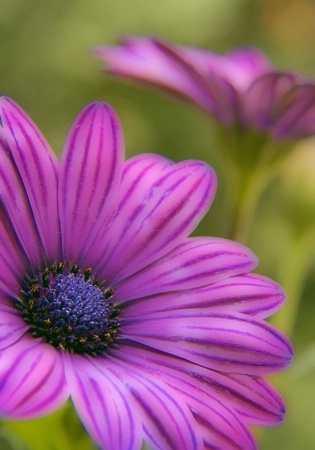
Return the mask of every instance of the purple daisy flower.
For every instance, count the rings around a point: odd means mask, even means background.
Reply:
[[[106,71],[116,75],[140,81],[152,86],[157,87],[185,98],[202,108],[208,114],[214,117],[220,124],[229,129],[233,127],[244,129],[252,128],[259,132],[266,132],[276,139],[299,138],[315,134],[315,86],[314,82],[292,72],[284,72],[274,68],[266,57],[260,50],[253,48],[243,48],[235,49],[223,56],[201,49],[181,46],[158,39],[135,37],[128,37],[122,40],[122,46],[116,47],[101,46],[94,49],[94,54],[106,62]]]
[[[33,419],[50,413],[61,407],[70,396],[84,427],[103,450],[140,450],[143,439],[155,448],[166,450],[219,449],[256,449],[256,444],[248,425],[270,426],[283,421],[284,401],[263,377],[287,368],[292,356],[292,347],[287,338],[264,320],[281,307],[285,298],[283,291],[276,283],[264,277],[248,273],[257,266],[257,258],[242,245],[224,239],[188,237],[209,208],[215,194],[216,178],[212,169],[202,161],[187,161],[176,164],[158,155],[143,154],[124,161],[123,136],[118,118],[108,105],[99,102],[89,105],[79,115],[69,133],[60,163],[32,121],[12,100],[2,97],[0,101],[0,193],[1,197],[0,246],[1,269],[0,274],[0,409],[2,419]]]

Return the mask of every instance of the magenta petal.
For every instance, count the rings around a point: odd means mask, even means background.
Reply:
[[[278,115],[273,128],[273,135],[277,138],[284,138],[290,136],[294,138],[301,138],[311,136],[315,133],[315,85],[313,84],[304,83],[295,86],[291,89],[279,100]]]
[[[195,391],[205,391],[209,397],[215,398],[221,403],[221,410],[223,410],[223,405],[239,417],[239,421],[243,422],[249,425],[264,426],[272,426],[277,425],[282,422],[285,411],[285,406],[283,401],[277,391],[262,378],[235,374],[225,374],[210,370],[206,371],[198,366],[196,367],[185,366],[182,364],[178,364],[179,371],[171,382],[174,388],[180,379],[194,387]],[[252,439],[245,427],[238,435],[246,439]],[[171,378],[172,373],[168,374]]]
[[[24,184],[17,169],[7,144],[0,135],[0,179],[1,201],[1,212],[2,220],[6,222],[17,238],[21,249],[26,253],[30,261],[35,265],[39,265],[43,257],[43,252],[42,245],[34,219],[34,217],[28,201],[28,196],[25,190]],[[15,237],[9,240],[14,241]]]
[[[134,408],[142,422],[145,439],[153,448],[168,450],[203,450],[203,446],[201,433],[197,429],[193,416],[185,403],[182,399],[175,391],[167,387],[159,378],[154,376],[154,373],[147,373],[140,368],[136,368],[133,364],[126,363],[116,358],[111,360],[116,362],[108,369],[119,376],[132,395]],[[108,366],[104,364],[104,370]]]
[[[236,89],[241,92],[247,89],[250,84],[258,77],[271,70],[272,66],[264,53],[255,48],[237,48],[224,55],[220,55],[200,48],[187,47],[181,46],[180,51],[191,64],[200,72],[206,75],[213,73],[229,82]]]
[[[88,432],[97,443],[103,448],[114,450],[139,450],[141,446],[142,436],[140,419],[136,410],[133,406],[131,397],[123,382],[110,371],[111,363],[106,359],[101,358],[93,359],[76,355],[66,355],[65,362],[67,380],[70,387],[72,400],[81,419]]]
[[[208,115],[213,117],[225,128],[237,130],[255,130],[262,134],[266,133],[276,139],[298,139],[312,135],[315,131],[314,121],[315,97],[313,80],[288,72],[281,72],[274,68],[264,53],[256,48],[235,48],[223,56],[203,49],[178,45],[164,40],[145,37],[129,36],[121,40],[121,45],[114,47],[101,46],[94,49],[93,53],[105,62],[104,69],[111,74],[128,79],[137,81],[145,85],[153,87],[182,98],[202,108]]]
[[[136,316],[146,315],[157,312],[178,310],[192,308],[200,308],[204,312],[232,314],[238,312],[264,319],[270,316],[280,309],[286,298],[284,291],[278,284],[265,277],[254,274],[246,274],[225,279],[210,285],[184,290],[178,290],[162,293],[151,293],[148,297],[144,296],[139,282],[139,295],[131,290],[130,295],[127,294],[126,286],[133,286],[131,284],[123,282],[121,286],[115,291],[117,300],[122,302],[123,313],[124,317],[128,318]],[[130,296],[134,300],[129,300]]]
[[[9,419],[33,419],[53,412],[61,407],[66,401],[69,395],[68,388],[65,380],[62,362],[59,353],[49,345],[41,342],[40,340],[35,340],[31,337],[23,337],[16,343],[0,352],[0,411],[1,415]]]
[[[260,131],[269,130],[270,134],[277,139],[294,138],[300,138],[309,136],[313,134],[315,130],[314,122],[315,112],[315,85],[304,81],[293,74],[287,73],[270,73],[256,79],[246,93],[244,100],[245,114],[247,117],[247,123],[254,123],[255,127]]]
[[[254,319],[242,314],[229,315],[225,314],[212,314],[195,309],[189,310],[171,311],[163,313],[155,313],[148,316],[124,320],[123,324],[124,336],[132,340],[145,345],[183,358],[212,369],[233,373],[242,373],[250,375],[261,375],[274,373],[285,369],[291,363],[293,351],[290,342],[287,338],[268,323]]]
[[[105,70],[110,73],[146,84],[180,96],[199,106],[225,126],[230,127],[243,120],[242,103],[241,98],[244,92],[254,80],[272,69],[270,62],[260,50],[253,48],[246,48],[236,49],[225,55],[219,55],[203,49],[177,45],[160,39],[152,39],[131,36],[122,40],[122,45],[117,47],[97,47],[93,53],[98,57],[106,62]]]
[[[214,172],[207,164],[197,161],[188,161],[176,164],[167,164],[159,157],[154,165],[149,165],[144,161],[143,171],[139,173],[139,164],[134,171],[134,159],[127,163],[122,181],[121,194],[116,217],[112,226],[112,240],[100,264],[103,276],[114,284],[141,269],[168,252],[177,245],[192,232],[209,207],[213,199],[216,186],[216,178]],[[160,170],[155,167],[161,164]]]
[[[192,385],[194,390],[199,391],[199,396],[202,397],[203,393],[215,398],[232,410],[241,414],[243,420],[252,425],[273,425],[282,421],[285,410],[285,406],[280,396],[267,382],[260,378],[243,375],[222,373],[204,368],[189,362],[160,352],[128,345],[129,346],[120,346],[119,352],[115,351],[114,353],[117,358],[138,366],[143,370],[151,373],[155,373],[157,377],[167,383],[171,383],[175,388],[177,384],[181,380],[185,383]]]
[[[185,380],[181,375],[168,377],[167,383],[179,394],[193,412],[194,416],[202,431],[203,439],[206,447],[228,450],[234,450],[237,448],[256,449],[255,440],[249,431],[233,411],[227,407],[224,403],[205,391],[201,391],[199,386],[197,386],[193,379],[189,380]]]
[[[38,265],[41,261],[41,244],[46,252],[45,253],[52,261],[59,257],[59,226],[57,208],[57,159],[47,143],[37,128],[23,110],[11,100],[5,97],[1,97],[0,104],[1,125],[0,130],[1,147],[0,154],[0,181],[2,201],[19,239],[24,249],[33,263]]]
[[[4,305],[0,303],[0,350],[1,350],[16,342],[29,328],[22,319],[19,314],[17,310],[9,306]]]
[[[271,130],[277,122],[279,116],[283,112],[284,104],[283,99],[292,88],[296,85],[297,80],[295,75],[287,73],[279,73],[271,72],[259,77],[252,83],[244,94],[244,110],[246,125],[252,124],[260,131]]]
[[[250,48],[239,48],[231,51],[225,55],[226,67],[225,75],[238,90],[243,91],[247,89],[248,87],[255,79],[272,70],[272,65],[264,53],[258,49],[248,47]],[[214,64],[213,71],[216,67]]]
[[[238,101],[236,90],[229,82],[214,71],[210,71],[209,66],[203,67],[198,50],[176,45],[157,39],[130,37],[123,40],[121,47],[99,47],[94,50],[94,54],[108,63],[105,67],[107,71],[116,75],[130,78],[161,89],[169,93],[173,93],[177,96],[179,95],[197,105],[207,112],[213,115],[227,126],[231,126],[235,119],[236,114],[233,108]]]
[[[122,131],[119,120],[115,113],[107,104],[99,103],[93,103],[84,109],[75,121],[69,134],[61,161],[59,191],[59,206],[63,253],[66,260],[80,263],[101,229],[105,227],[108,220],[112,216],[117,203],[117,193],[122,173],[124,148]],[[83,261],[86,265],[90,264],[88,258]]]
[[[206,112],[212,114],[221,122],[228,127],[232,126],[236,120],[237,116],[236,108],[239,103],[239,97],[237,92],[232,83],[218,72],[210,67],[205,68],[198,64],[200,58],[194,58],[195,53],[199,53],[198,49],[192,49],[188,47],[176,46],[160,40],[155,40],[155,45],[159,48],[160,52],[185,73],[187,78],[191,80],[194,88],[191,92],[191,100],[195,103],[199,104]],[[188,94],[188,89],[180,91],[182,95]],[[175,90],[178,85],[175,83],[173,89]],[[166,86],[168,92],[170,86]]]
[[[246,272],[253,270],[256,266],[258,262],[257,257],[247,248],[235,242],[217,238],[190,238],[174,249],[168,254],[122,282],[120,287],[115,289],[117,299],[121,298],[125,300],[134,299],[138,299],[141,297],[164,292],[175,291],[195,288],[214,283],[223,279]]]
[[[120,188],[119,198],[128,198],[131,194],[135,193],[136,197],[141,198],[142,194],[140,187],[151,183],[155,180],[159,179],[163,170],[174,163],[161,156],[152,154],[143,154],[130,159],[126,162],[123,174],[123,179]],[[109,250],[108,248],[110,241],[109,237],[115,240],[123,225],[123,221],[117,229],[117,223],[114,227],[111,223],[100,231],[98,238],[90,248],[88,256],[91,267],[100,272],[99,277],[108,279],[108,273],[105,266],[108,265],[107,256]],[[124,212],[118,208],[115,216],[120,215]]]
[[[0,302],[0,304],[4,302],[7,303],[8,299],[16,298],[20,294],[21,286],[21,279],[26,272],[26,268],[28,263],[26,257],[17,240],[11,225],[3,208],[0,204],[0,282],[0,291],[6,298],[2,296]]]
[[[235,409],[242,415],[244,420],[251,425],[264,426],[273,426],[282,422],[286,411],[285,403],[275,388],[263,378],[253,377],[244,375],[233,374],[229,375],[226,375],[226,383],[229,387],[231,394],[234,395],[233,402]]]
[[[123,39],[123,47],[96,47],[93,52],[97,57],[107,61],[106,70],[116,75],[128,77],[135,80],[142,81],[181,95],[200,105],[204,109],[209,110],[209,104],[211,101],[208,96],[206,79],[201,74],[196,71],[192,65],[178,54],[175,51],[180,48],[161,41],[147,38],[130,37]]]

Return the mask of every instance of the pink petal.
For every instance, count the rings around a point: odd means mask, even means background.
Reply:
[[[180,54],[173,56],[172,51],[176,51],[177,47],[171,45],[161,41],[145,38],[130,37],[123,40],[123,46],[119,47],[98,47],[94,49],[93,53],[98,57],[106,61],[107,65],[105,66],[107,71],[116,75],[132,78],[132,79],[145,82],[157,87],[178,93],[198,104],[203,108],[207,110],[212,107],[208,94],[207,82],[201,74],[197,72],[189,62],[182,58]],[[172,50],[171,52],[163,51],[166,49]]]
[[[216,178],[213,170],[203,162],[195,161],[188,161],[176,164],[167,163],[160,158],[156,158],[155,163],[149,164],[142,158],[140,165],[135,157],[127,163],[122,182],[120,199],[116,216],[111,229],[112,233],[112,240],[99,265],[102,269],[103,277],[115,284],[119,281],[141,269],[168,252],[182,241],[186,236],[192,232],[209,207],[213,199],[216,186]],[[140,170],[143,161],[143,171]]]
[[[145,345],[183,358],[212,369],[233,373],[242,373],[250,375],[261,375],[274,373],[285,369],[291,362],[293,351],[290,341],[276,329],[266,322],[255,320],[245,315],[239,314],[232,315],[222,314],[213,314],[194,309],[152,314],[147,316],[123,320],[122,327],[124,336],[134,341]]]
[[[43,257],[43,252],[42,245],[34,219],[31,208],[29,206],[28,197],[22,180],[18,172],[14,161],[11,156],[9,148],[5,142],[0,138],[0,178],[1,206],[2,220],[5,220],[16,235],[21,247],[35,266],[40,264]]]
[[[0,303],[8,303],[10,298],[11,300],[19,296],[21,288],[21,279],[28,271],[29,263],[18,241],[2,205],[0,203],[0,293],[2,294]]]
[[[193,412],[195,418],[200,426],[205,444],[205,447],[216,448],[227,450],[235,450],[236,448],[257,449],[254,438],[235,413],[222,402],[215,397],[199,390],[192,379],[189,383],[180,376],[170,380],[169,384],[176,392],[180,394],[182,398]]]
[[[272,66],[266,55],[256,48],[235,48],[224,56],[224,64],[219,68],[216,62],[212,65],[212,70],[216,71],[226,78],[235,87],[243,93],[255,79],[272,70]]]
[[[44,416],[53,412],[61,407],[66,401],[69,395],[68,389],[65,380],[62,362],[59,353],[49,345],[44,343],[38,339],[34,339],[30,336],[25,336],[14,344],[0,352],[0,414],[8,419],[32,419]]]
[[[1,199],[18,237],[25,251],[34,265],[38,264],[42,261],[41,246],[42,244],[46,256],[52,261],[58,259],[60,246],[59,239],[59,226],[57,208],[57,159],[47,143],[37,128],[23,110],[11,100],[5,97],[0,98],[0,116],[1,120],[0,135],[1,142],[0,159],[0,179]]]
[[[219,55],[209,51],[197,48],[181,46],[159,39],[152,39],[131,36],[123,39],[121,47],[97,47],[93,53],[98,57],[106,62],[105,68],[107,72],[143,83],[183,97],[198,105],[226,126],[230,127],[239,121],[242,116],[240,96],[256,78],[271,70],[272,66],[267,58],[259,49],[251,48],[243,48],[235,49],[225,55]]]
[[[251,425],[266,426],[273,426],[282,422],[286,411],[285,403],[274,387],[264,379],[262,378],[233,374],[228,376],[227,377],[227,384],[233,385],[233,388],[230,387],[232,393],[235,397],[234,405],[236,410],[242,415],[244,420]],[[236,389],[241,392],[240,396],[237,391],[232,389],[236,386]]]
[[[198,431],[193,417],[187,406],[179,395],[175,391],[164,384],[158,377],[156,378],[153,373],[145,373],[140,367],[140,370],[131,364],[120,361],[115,358],[112,365],[108,367],[107,363],[103,364],[105,370],[109,370],[121,379],[124,384],[133,396],[133,410],[136,411],[142,422],[145,439],[149,444],[155,448],[166,450],[192,450],[203,449],[202,436]]]
[[[209,396],[218,400],[230,410],[242,415],[241,419],[252,425],[261,425],[265,426],[277,424],[282,421],[285,410],[285,406],[280,396],[267,382],[260,378],[245,375],[229,374],[213,371],[178,358],[157,351],[138,348],[131,345],[121,345],[118,351],[114,351],[115,357],[138,367],[142,370],[152,374],[175,388],[181,383],[191,386],[182,392],[198,392],[198,397]],[[212,417],[212,412],[208,412],[208,419]],[[216,432],[220,434],[220,427]],[[216,433],[215,427],[212,432]]]
[[[252,83],[244,94],[244,103],[245,125],[253,124],[257,129],[259,131],[264,131],[270,129],[275,125],[284,105],[283,103],[283,99],[288,92],[296,85],[297,79],[293,74],[285,73],[280,73],[270,72],[258,78]]]
[[[151,264],[122,282],[120,288],[115,287],[116,299],[120,298],[125,300],[134,299],[158,293],[182,290],[195,288],[214,283],[223,279],[239,274],[253,270],[257,265],[258,261],[257,257],[249,250],[243,246],[235,242],[217,238],[190,238],[178,246],[165,256]]]
[[[278,116],[273,128],[273,135],[277,138],[283,138],[287,137],[300,138],[311,136],[315,133],[315,84],[303,83],[295,86],[287,92],[279,102]]]
[[[123,173],[124,179],[120,188],[120,197],[127,197],[135,191],[137,203],[141,201],[142,192],[138,185],[146,185],[160,178],[163,170],[171,165],[173,163],[159,155],[149,154],[142,154],[127,161],[125,166],[124,175]],[[104,276],[108,280],[108,273],[103,274],[105,264],[107,258],[104,258],[105,251],[108,247],[110,240],[108,236],[115,240],[117,237],[120,229],[120,233],[122,227],[118,228],[110,223],[101,230],[96,241],[91,247],[88,254],[88,258],[90,262],[90,265],[95,271],[100,270],[100,278]],[[115,213],[117,217],[119,211]]]
[[[263,319],[270,316],[280,309],[286,299],[286,295],[281,287],[270,279],[254,274],[248,274],[246,275],[236,276],[222,280],[213,284],[181,291],[181,290],[162,293],[153,293],[146,297],[143,292],[141,284],[139,279],[139,294],[137,297],[137,291],[131,292],[128,297],[126,286],[133,284],[123,282],[120,288],[115,289],[116,299],[117,302],[121,301],[121,306],[123,309],[123,316],[127,318],[165,311],[171,311],[192,308],[200,308],[203,312],[232,314],[238,312],[258,317]],[[156,285],[156,291],[158,291],[158,282]],[[130,296],[134,300],[129,300]]]
[[[20,316],[17,310],[12,307],[0,304],[0,350],[4,349],[17,341],[29,328]]]
[[[125,386],[120,379],[110,372],[110,361],[102,358],[93,359],[76,355],[66,355],[65,362],[67,380],[71,391],[71,397],[79,416],[91,437],[103,448],[114,450],[140,450],[142,438],[141,424],[129,393]]]
[[[171,61],[181,67],[181,70],[189,76],[195,85],[205,97],[204,101],[198,100],[198,95],[192,95],[191,101],[198,104],[208,113],[213,114],[218,121],[228,127],[231,127],[237,120],[239,105],[240,101],[239,96],[232,82],[227,77],[221,76],[220,70],[211,70],[211,66],[205,67],[201,64],[198,57],[201,51],[198,49],[174,45],[160,40],[154,40],[155,44],[159,49],[161,53]],[[189,97],[188,92],[183,90],[181,93]],[[217,68],[216,64],[213,65]]]
[[[212,100],[212,112],[221,124],[230,127],[233,125],[244,122],[243,113],[243,102],[242,97],[245,91],[256,78],[273,69],[266,56],[259,49],[251,48],[237,48],[224,55],[220,55],[203,49],[177,46],[177,52],[194,67],[195,71],[201,73],[207,81],[209,101]]]
[[[78,263],[83,260],[85,254],[97,236],[100,229],[104,228],[112,215],[117,204],[117,192],[121,177],[124,148],[122,131],[119,120],[115,113],[107,104],[99,103],[93,103],[84,109],[75,121],[69,134],[61,161],[59,191],[59,206],[63,253],[66,260]],[[87,266],[90,262],[85,259]]]

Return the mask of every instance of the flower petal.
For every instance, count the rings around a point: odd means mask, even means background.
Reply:
[[[94,103],[85,107],[74,123],[66,141],[65,148],[61,161],[59,191],[59,207],[62,236],[63,255],[66,260],[78,263],[83,262],[90,264],[84,257],[89,248],[97,236],[100,229],[106,227],[106,223],[113,214],[115,206],[117,202],[116,197],[122,172],[124,148],[122,131],[119,120],[114,111],[106,103]]]
[[[207,395],[215,398],[232,410],[242,415],[242,420],[252,425],[273,425],[282,421],[285,410],[285,406],[280,396],[267,382],[260,378],[244,375],[220,373],[194,364],[173,356],[140,346],[130,345],[121,345],[118,351],[113,352],[115,357],[123,360],[131,364],[139,366],[143,370],[154,375],[164,382],[169,383],[176,389],[179,381],[192,385],[187,391],[191,390],[199,392],[199,397],[202,398],[203,393]]]
[[[29,327],[25,323],[20,316],[17,310],[9,306],[1,304],[0,307],[0,350],[4,349],[14,343],[27,331]]]
[[[1,295],[0,304],[7,303],[11,300],[16,298],[19,294],[21,289],[21,279],[27,272],[28,263],[26,256],[17,240],[16,236],[6,214],[0,202],[0,291]]]
[[[146,316],[124,320],[122,324],[123,333],[125,337],[142,344],[183,358],[212,369],[233,373],[242,373],[250,375],[261,375],[274,373],[282,370],[288,366],[292,359],[293,350],[290,341],[281,333],[268,323],[254,319],[242,314],[229,315],[225,314],[213,314],[194,309],[189,310],[171,311],[163,313],[156,313]]]
[[[279,105],[278,116],[273,128],[273,135],[277,138],[281,139],[289,136],[296,139],[311,136],[315,133],[315,84],[301,83],[298,84],[288,91],[286,95],[283,96]]]
[[[134,199],[138,202],[140,202],[141,196],[141,189],[137,193],[138,184],[141,183],[145,185],[151,183],[155,180],[159,179],[163,170],[171,165],[173,163],[160,155],[148,154],[143,154],[132,158],[126,162],[125,168],[123,174],[124,180],[120,189],[119,198],[124,197],[128,198],[135,190],[138,197]],[[102,228],[97,239],[91,247],[88,253],[88,258],[90,266],[94,268],[94,272],[101,272],[98,274],[101,279],[104,276],[108,280],[108,274],[104,273],[104,265],[106,262],[106,258],[104,259],[105,250],[108,250],[108,246],[111,240],[117,239],[117,228],[110,223]]]
[[[157,312],[178,310],[192,308],[200,308],[203,312],[232,314],[238,312],[263,319],[270,316],[280,309],[286,298],[284,291],[278,284],[265,277],[254,274],[245,274],[247,275],[235,276],[222,280],[210,285],[185,290],[171,291],[163,293],[152,293],[148,296],[147,290],[144,295],[143,289],[146,288],[149,290],[149,286],[142,286],[139,281],[139,295],[137,290],[132,290],[133,285],[128,281],[122,283],[121,287],[115,289],[116,301],[121,301],[120,305],[123,310],[123,316],[127,318],[151,314]],[[128,295],[126,287],[130,286],[130,291]],[[156,291],[158,291],[158,282],[156,285]]]
[[[295,75],[288,73],[281,73],[271,72],[259,77],[252,83],[244,94],[244,109],[245,125],[253,124],[257,129],[259,131],[271,130],[277,122],[278,117],[282,113],[284,104],[283,99],[287,94],[297,83],[297,79]]]
[[[139,81],[143,81],[152,85],[181,95],[199,105],[204,109],[209,111],[216,108],[215,104],[209,96],[207,81],[192,65],[181,56],[179,50],[181,48],[159,40],[147,38],[128,37],[124,39],[121,47],[98,47],[93,50],[94,55],[107,62],[106,71],[116,75],[127,77]]]
[[[205,447],[216,448],[227,450],[233,450],[242,448],[253,449],[257,448],[253,437],[249,431],[233,411],[227,407],[224,403],[213,396],[197,388],[193,380],[188,381],[179,376],[177,377],[169,377],[168,384],[176,391],[187,404],[191,410],[201,429]]]
[[[1,211],[2,220],[7,222],[16,236],[21,247],[28,256],[30,260],[35,266],[40,264],[43,257],[43,251],[41,242],[31,209],[29,205],[28,197],[25,188],[12,157],[8,145],[0,138],[0,189]]]
[[[253,48],[235,49],[225,55],[219,55],[209,51],[197,48],[176,45],[165,40],[136,37],[132,36],[122,40],[122,47],[97,47],[93,53],[98,57],[106,62],[105,69],[109,73],[141,82],[181,96],[198,105],[226,126],[230,127],[238,121],[238,116],[242,117],[240,96],[256,78],[271,70],[272,66],[266,56],[260,50]]]
[[[233,400],[236,410],[242,415],[244,420],[251,425],[266,426],[273,426],[279,424],[283,421],[286,410],[284,401],[274,387],[263,378],[234,374],[225,376],[227,377],[226,383],[229,387],[230,391],[234,396]],[[221,383],[220,390],[223,385]]]
[[[65,362],[67,380],[71,390],[71,397],[78,413],[85,427],[94,440],[103,448],[114,450],[138,450],[141,446],[142,437],[141,424],[136,412],[132,405],[132,400],[128,391],[120,379],[110,372],[110,363],[107,359],[99,358],[95,360],[89,358],[76,355],[66,355]]]
[[[143,171],[139,173],[139,163],[134,171],[133,167],[138,158],[134,158],[127,163],[122,181],[120,200],[118,204],[117,214],[112,225],[112,240],[99,265],[105,278],[113,284],[136,272],[163,255],[179,244],[182,239],[192,232],[209,207],[213,199],[216,186],[216,179],[214,171],[205,163],[197,161],[188,161],[176,164],[165,163],[160,157],[155,162],[162,165],[160,170],[156,169],[156,164],[150,165],[144,162]]]
[[[220,70],[216,71],[217,66],[214,62],[213,66],[204,67],[200,62],[200,50],[193,48],[174,45],[161,40],[154,40],[155,44],[168,60],[177,65],[184,74],[193,82],[192,86],[198,87],[205,99],[201,102],[202,96],[199,101],[196,94],[191,96],[191,100],[196,103],[204,109],[227,127],[231,127],[237,120],[238,110],[240,106],[240,101],[238,93],[233,84],[228,77],[221,76]],[[209,59],[220,59],[217,55],[208,53]],[[182,90],[181,94],[190,96],[188,91]],[[176,82],[173,77],[173,83],[176,91]],[[165,85],[168,91],[169,86]]]
[[[208,70],[214,71],[219,75],[223,77],[231,83],[237,90],[242,92],[246,90],[251,83],[258,77],[268,72],[273,68],[265,54],[258,49],[249,47],[245,48],[237,48],[232,50],[223,56],[206,52],[210,55],[207,61]]]
[[[59,237],[59,225],[57,209],[57,159],[42,135],[32,121],[18,105],[6,97],[0,97],[0,116],[1,120],[0,133],[1,142],[0,157],[0,189],[2,202],[24,249],[35,265],[40,263],[42,259],[40,252],[42,243],[46,256],[51,260],[56,260],[59,255],[60,246]]]
[[[42,342],[29,336],[25,336],[17,342],[4,350],[0,351],[0,415],[9,419],[33,419],[53,412],[61,407],[66,401],[69,395],[68,389],[65,380],[62,362],[59,353],[49,345]]]
[[[138,369],[133,365],[122,361],[115,358],[111,360],[113,364],[110,366],[104,363],[104,370],[109,370],[119,376],[132,395],[133,399],[133,407],[142,422],[146,441],[155,448],[163,450],[192,450],[203,449],[202,436],[198,431],[192,415],[187,406],[176,392],[164,384],[159,378],[155,378],[153,372],[145,373],[142,368]]]
[[[258,261],[257,257],[247,248],[235,242],[218,238],[190,238],[185,241],[174,249],[168,254],[125,280],[121,281],[121,286],[115,288],[116,299],[120,298],[125,300],[134,299],[154,294],[179,290],[190,289],[214,283],[223,279],[239,274],[253,270],[257,265]]]

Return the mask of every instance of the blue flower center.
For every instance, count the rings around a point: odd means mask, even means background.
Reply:
[[[60,262],[50,266],[42,271],[38,271],[35,275],[26,279],[21,293],[21,297],[17,299],[17,308],[21,313],[24,320],[29,326],[29,331],[34,337],[43,339],[56,348],[76,354],[102,355],[113,345],[119,330],[119,310],[111,301],[114,294],[113,290],[109,288],[102,288],[100,283],[91,276],[91,268],[81,272],[77,266],[68,269]]]

